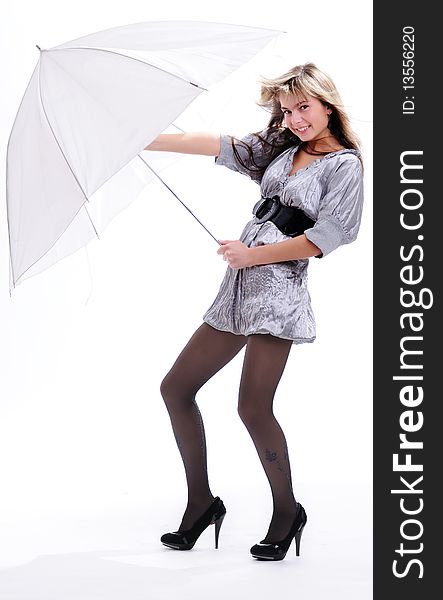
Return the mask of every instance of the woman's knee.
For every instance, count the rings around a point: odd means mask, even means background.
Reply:
[[[196,391],[189,389],[179,377],[174,376],[170,371],[163,379],[160,385],[160,392],[166,405],[170,409],[176,407],[182,407],[186,405],[194,403]]]
[[[167,398],[171,396],[172,386],[170,379],[170,378],[167,374],[163,379],[160,384],[160,392],[165,402]]]
[[[245,400],[240,398],[238,405],[238,413],[242,421],[246,426],[248,428],[254,427],[256,425],[262,423],[271,417],[272,417],[272,411],[270,412],[258,407],[256,402]]]
[[[178,400],[180,388],[180,382],[170,373],[168,373],[161,382],[160,387],[160,392],[162,396],[165,403],[171,405]]]

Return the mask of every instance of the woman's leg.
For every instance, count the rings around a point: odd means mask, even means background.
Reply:
[[[248,336],[240,386],[238,412],[251,436],[271,487],[273,500],[273,516],[264,543],[281,541],[288,534],[296,513],[296,503],[293,492],[289,456],[285,436],[273,413],[273,403],[274,395],[287,361],[292,344],[292,340],[286,340],[267,334],[256,334]]]
[[[247,337],[217,330],[204,322],[195,332],[178,357],[170,370],[161,383],[160,390],[169,413],[174,434],[184,465],[188,489],[188,503],[179,529],[190,529],[196,520],[210,505],[214,498],[209,487],[207,469],[206,446],[204,427],[200,411],[195,400],[196,393],[206,382],[235,356],[246,343]]]

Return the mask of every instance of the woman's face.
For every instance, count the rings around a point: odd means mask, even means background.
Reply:
[[[279,99],[284,116],[284,122],[287,127],[303,141],[314,141],[331,135],[328,127],[328,116],[332,111],[316,98],[311,96],[297,97],[292,94],[279,93]]]

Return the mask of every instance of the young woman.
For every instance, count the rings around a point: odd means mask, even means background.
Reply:
[[[300,538],[307,519],[305,510],[294,497],[289,457],[285,436],[273,413],[273,399],[293,344],[313,342],[316,336],[315,323],[307,287],[307,269],[310,257],[324,257],[339,246],[355,240],[359,229],[363,199],[363,173],[358,141],[351,128],[338,92],[330,78],[311,62],[294,68],[279,78],[262,81],[261,104],[272,112],[268,127],[239,140],[229,136],[204,133],[162,134],[145,149],[216,155],[216,163],[247,175],[261,185],[262,199],[253,207],[254,218],[246,224],[239,240],[221,240],[218,252],[229,265],[215,300],[203,316],[203,322],[190,339],[163,380],[160,389],[166,405],[186,473],[188,492],[187,506],[178,530],[162,535],[163,545],[182,550],[191,549],[206,526],[215,522],[215,547],[226,510],[222,500],[211,493],[208,480],[204,426],[195,398],[200,388],[246,345],[239,391],[238,413],[252,438],[272,491],[273,515],[265,538],[249,550],[254,558],[281,561],[294,538],[298,556]]]

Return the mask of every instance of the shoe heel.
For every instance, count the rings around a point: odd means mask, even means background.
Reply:
[[[304,526],[295,534],[296,556],[299,556],[300,554],[300,543],[303,530]]]
[[[218,541],[220,529],[226,513],[224,513],[214,521],[215,525],[215,548],[218,549]]]

